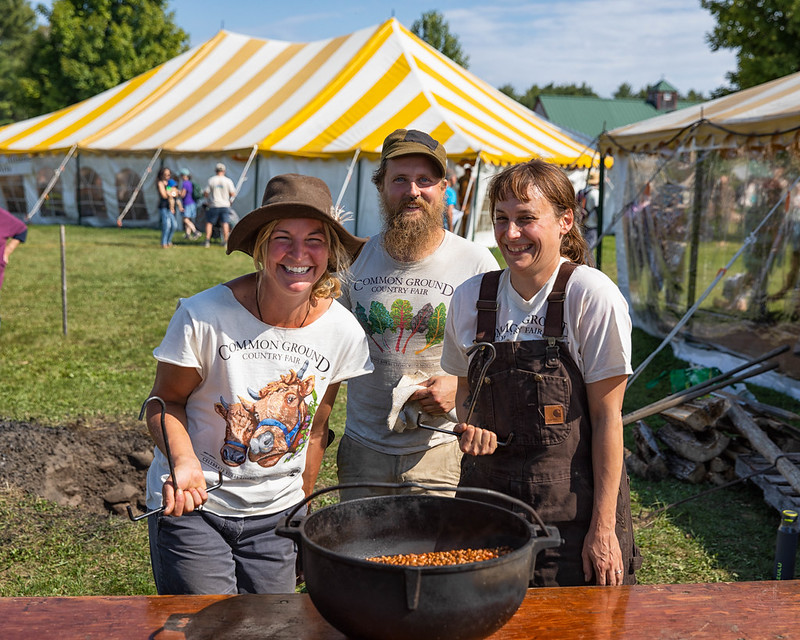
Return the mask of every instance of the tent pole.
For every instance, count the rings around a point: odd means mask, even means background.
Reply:
[[[694,200],[692,210],[692,217],[690,231],[690,254],[687,293],[687,309],[691,307],[695,300],[696,294],[697,272],[698,262],[699,242],[702,208],[704,199],[703,186],[705,175],[705,164],[707,155],[704,152],[696,161],[695,171]]]
[[[45,189],[42,193],[34,206],[26,216],[25,221],[29,221],[40,209],[43,203],[55,185],[69,160],[76,151],[77,149],[77,144],[74,144],[69,151],[59,166]]]
[[[122,227],[122,220],[131,208],[144,183],[151,172],[152,168],[162,151],[160,146],[156,151],[142,175],[137,185],[122,211],[117,218],[116,222],[118,227]]]
[[[80,161],[80,153],[76,153],[75,157],[76,167],[75,195],[76,199],[78,214],[78,222],[80,225],[83,217],[83,208],[81,194],[81,179],[80,172],[81,174]]]
[[[597,230],[603,230],[603,218],[605,187],[605,154],[600,154],[599,178],[598,201],[597,214]],[[602,243],[599,237],[596,243],[596,268],[600,271],[602,264]]]
[[[467,222],[466,238],[474,241],[475,231],[475,209],[477,201],[477,188],[473,190],[473,185],[477,184],[480,174],[480,168],[481,158],[480,151],[476,157],[475,164],[471,172],[464,198],[464,203],[469,202],[472,195],[472,200]]]
[[[358,236],[358,224],[360,217],[360,206],[361,186],[362,164],[361,160],[359,160],[356,166],[357,170],[356,177],[356,194],[354,212],[355,219],[354,222],[354,235]]]
[[[726,274],[728,270],[749,245],[754,243],[759,232],[779,206],[783,204],[787,196],[800,181],[800,176],[782,193],[780,198],[749,235],[741,246],[731,258],[724,268],[720,269],[714,279],[700,297],[684,315],[656,349],[643,361],[630,377],[627,384],[628,388],[638,376],[655,357],[671,340],[686,323],[718,283]]]
[[[260,156],[256,156],[255,163],[255,181],[254,198],[253,208],[254,210],[259,207],[258,192],[259,177],[260,167]]]
[[[248,160],[241,175],[240,176],[238,181],[235,186],[235,195],[230,199],[232,204],[238,194],[241,187],[246,178],[247,173],[252,162],[258,151],[258,144],[254,145]]]
[[[360,154],[360,148],[357,148],[349,166],[345,179],[340,191],[337,199],[335,203],[335,209],[338,209],[340,206],[344,195],[352,177],[353,171]]]

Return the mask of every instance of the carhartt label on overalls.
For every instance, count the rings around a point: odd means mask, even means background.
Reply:
[[[544,405],[544,414],[545,424],[549,425],[558,424],[563,424],[565,413],[563,405]]]

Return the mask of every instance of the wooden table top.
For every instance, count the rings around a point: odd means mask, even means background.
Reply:
[[[800,638],[800,581],[769,581],[761,582],[632,586],[611,588],[590,587],[530,589],[519,610],[504,627],[492,636],[494,640],[655,638],[662,640],[692,638],[735,639]],[[216,640],[222,638],[292,640],[342,640],[344,636],[330,626],[318,613],[307,595],[285,595],[201,596],[0,598],[0,637],[6,640],[45,638],[51,632],[57,640],[77,638],[85,639]]]

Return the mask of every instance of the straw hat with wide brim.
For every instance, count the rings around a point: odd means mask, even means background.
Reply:
[[[273,177],[266,186],[261,206],[244,216],[231,230],[227,245],[227,255],[237,250],[252,256],[256,240],[262,227],[273,220],[289,218],[311,218],[320,220],[329,224],[353,260],[367,240],[350,234],[344,227],[335,213],[330,190],[325,182],[315,177],[296,174],[284,174]],[[335,268],[334,262],[329,262],[329,268]]]

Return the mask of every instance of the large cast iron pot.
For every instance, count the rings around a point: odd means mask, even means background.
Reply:
[[[504,625],[521,605],[533,573],[538,552],[562,544],[557,528],[545,525],[533,509],[521,501],[487,489],[460,488],[457,497],[422,494],[406,494],[369,497],[328,506],[303,517],[294,517],[302,505],[321,494],[344,487],[378,486],[395,489],[416,487],[431,491],[452,491],[451,487],[433,487],[411,483],[395,484],[373,483],[335,486],[315,492],[279,523],[276,534],[293,539],[298,545],[308,594],[320,614],[333,626],[353,639],[404,640],[466,640],[486,637]],[[496,559],[453,566],[409,567],[381,564],[364,559],[372,556],[509,546],[513,551]],[[524,510],[531,522],[511,510],[464,496],[506,500]]]

